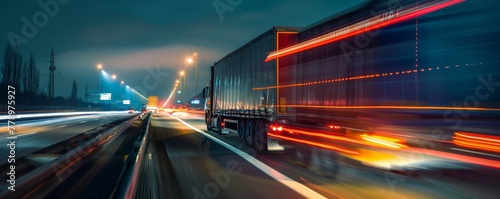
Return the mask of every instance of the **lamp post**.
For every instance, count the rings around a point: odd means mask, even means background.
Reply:
[[[102,80],[103,82],[102,75],[102,66],[103,68],[102,64],[97,64],[98,74],[99,79],[98,84],[99,87],[99,82],[101,82],[101,94],[103,92],[103,88],[102,87],[103,87],[103,83]]]
[[[187,62],[191,64],[192,63],[194,62],[195,63],[196,73],[195,88],[195,96],[197,96],[198,95],[197,90],[198,74],[198,56],[196,52],[193,55],[194,59],[195,57],[194,61],[193,58],[189,58],[188,57]]]
[[[185,90],[185,81],[186,81],[185,78],[186,80],[185,73],[184,71],[180,71],[179,73],[184,82],[183,83],[181,78],[181,83],[182,83],[180,88],[181,92]],[[184,87],[184,88],[182,87],[183,85]]]
[[[100,93],[103,93],[103,89],[104,85],[103,84],[102,71],[103,65],[101,64],[97,64],[98,74],[99,80],[97,84],[98,84],[98,89],[99,87],[99,82],[101,82],[101,87],[100,92],[98,96],[99,96],[99,102],[101,103],[101,107],[103,102],[100,99]]]

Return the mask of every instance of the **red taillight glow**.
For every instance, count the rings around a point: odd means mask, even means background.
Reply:
[[[334,129],[339,130],[340,128],[340,126],[332,125],[327,126],[331,129]]]
[[[281,131],[284,129],[282,128],[284,127],[280,126],[271,125],[269,126],[271,130],[275,132],[276,131],[282,132]]]

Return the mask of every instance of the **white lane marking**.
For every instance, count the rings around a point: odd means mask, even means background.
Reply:
[[[500,158],[500,156],[498,155],[491,154],[482,152],[475,151],[463,149],[457,148],[452,148],[450,149],[460,151],[467,152],[477,154],[489,156],[493,157]]]
[[[82,121],[79,123],[86,123],[86,121]]]
[[[19,137],[28,135],[38,133],[36,132],[29,132],[31,133],[20,134],[18,135]]]
[[[296,181],[295,181],[288,177],[265,164],[254,157],[226,143],[216,138],[209,134],[204,132],[197,128],[193,126],[174,116],[168,115],[171,117],[176,119],[182,123],[187,126],[210,139],[225,147],[241,157],[251,164],[279,182],[302,195],[307,198],[322,198],[326,199],[326,197],[318,193],[306,186]]]
[[[60,128],[65,127],[67,125],[62,125],[60,126],[58,127]]]

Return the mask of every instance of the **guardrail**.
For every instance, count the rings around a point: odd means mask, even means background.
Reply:
[[[97,111],[91,112],[85,111],[87,112],[61,112],[53,113],[25,114],[17,114],[12,116],[0,114],[0,123],[2,122],[6,122],[13,117],[14,117],[14,121],[21,121],[34,120],[44,118],[44,119],[49,118],[57,118],[71,116],[86,115],[101,114],[118,113],[123,111]]]
[[[43,197],[64,180],[75,170],[74,166],[81,161],[81,159],[85,157],[104,144],[115,139],[118,135],[126,129],[136,120],[142,116],[142,114],[140,114],[117,126],[116,126],[84,143],[64,154],[49,164],[44,165],[16,179],[16,188],[14,192],[7,189],[8,185],[2,187],[0,194],[0,198],[38,198]]]
[[[19,112],[29,111],[42,112],[61,111],[59,112],[68,111],[95,111],[102,110],[102,108],[100,107],[95,107],[91,108],[79,106],[66,106],[46,105],[34,105],[16,104],[15,109],[16,107],[16,113]],[[6,114],[8,111],[8,104],[0,104],[0,114]]]
[[[147,145],[149,141],[149,128],[150,124],[151,112],[150,112],[145,119],[145,122],[147,122],[142,139],[141,140],[139,149],[135,158],[134,164],[132,168],[126,175],[123,182],[119,188],[119,190],[114,198],[120,198],[131,199],[135,198],[140,170],[141,169],[145,154]]]

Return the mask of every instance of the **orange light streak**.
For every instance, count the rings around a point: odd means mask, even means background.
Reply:
[[[328,145],[320,143],[310,141],[299,139],[283,136],[271,133],[268,132],[268,135],[272,137],[279,138],[281,139],[295,142],[309,145],[323,148],[337,151],[353,155],[359,155],[359,153],[358,152],[346,149],[344,149],[330,145]]]
[[[485,135],[463,132],[455,132],[455,136],[453,138],[453,143],[460,146],[477,149],[488,151],[496,152],[500,152],[500,136]]]
[[[483,135],[470,133],[462,132],[456,132],[455,135],[459,137],[464,137],[473,139],[477,139],[491,142],[495,142],[499,144],[500,144],[500,136]]]
[[[408,148],[408,146],[402,144],[396,143],[395,142],[395,141],[399,141],[401,140],[390,138],[388,138],[380,136],[371,136],[364,134],[360,136],[366,140],[374,143],[389,147],[398,149],[403,148]]]
[[[449,159],[480,165],[486,166],[494,168],[500,168],[500,161],[498,161],[487,159],[470,156],[451,153],[447,152],[432,150],[420,148],[407,148],[408,152],[416,153],[420,153],[444,158]]]
[[[331,135],[323,133],[317,133],[300,130],[297,129],[283,128],[284,131],[293,132],[292,134],[297,134],[295,135],[301,134],[316,137],[326,138],[332,140],[343,141],[358,144],[363,145],[367,145],[364,142],[350,138],[339,136]]]
[[[472,142],[468,142],[459,140],[454,140],[454,143],[457,145],[466,147],[471,148],[483,150],[495,152],[500,152],[500,147],[497,147],[485,144],[476,143]]]
[[[491,142],[485,141],[474,139],[472,139],[460,137],[455,136],[454,138],[453,136],[454,140],[466,142],[471,142],[485,144],[491,145],[495,145],[500,146],[500,143]]]
[[[378,136],[368,136],[366,140],[371,142],[365,142],[358,140],[341,136],[331,135],[324,133],[319,133],[306,131],[295,129],[287,128],[283,128],[284,131],[293,132],[290,134],[293,134],[297,135],[301,134],[309,136],[324,138],[336,141],[342,141],[355,144],[367,146],[373,146],[378,147],[387,146],[393,148],[408,148],[408,146],[403,144],[396,143],[394,142],[401,141],[401,140],[393,138]]]

